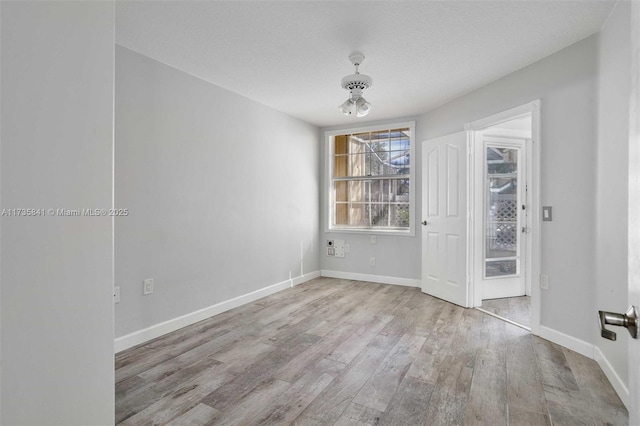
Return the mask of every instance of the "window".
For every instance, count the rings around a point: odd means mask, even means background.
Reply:
[[[330,204],[329,230],[354,231],[379,231],[413,235],[413,175],[411,161],[414,123],[406,123],[397,127],[360,129],[350,132],[335,132],[327,138],[329,148]]]

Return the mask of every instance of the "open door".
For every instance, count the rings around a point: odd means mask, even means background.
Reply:
[[[464,307],[470,307],[468,282],[467,229],[467,163],[468,159],[466,131],[426,141],[422,145],[422,288],[422,292]]]

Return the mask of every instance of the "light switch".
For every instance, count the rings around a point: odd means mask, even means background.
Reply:
[[[552,207],[550,206],[543,206],[543,216],[542,220],[545,221],[552,221]]]

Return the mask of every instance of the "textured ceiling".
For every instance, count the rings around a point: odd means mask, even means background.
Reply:
[[[420,114],[525,66],[599,31],[615,5],[614,1],[259,1],[117,1],[116,6],[116,43],[232,91],[318,126],[327,126]],[[344,117],[336,107],[347,99],[348,92],[340,87],[340,79],[354,70],[347,57],[354,51],[361,51],[366,58],[359,70],[373,77],[373,85],[364,95],[374,106],[367,118]]]

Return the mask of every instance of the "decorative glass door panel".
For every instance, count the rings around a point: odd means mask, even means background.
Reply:
[[[484,278],[516,276],[520,274],[520,244],[521,232],[520,209],[522,197],[522,189],[519,183],[519,175],[521,171],[521,148],[505,147],[487,145],[485,155],[485,194],[486,198],[485,225],[485,249]]]

